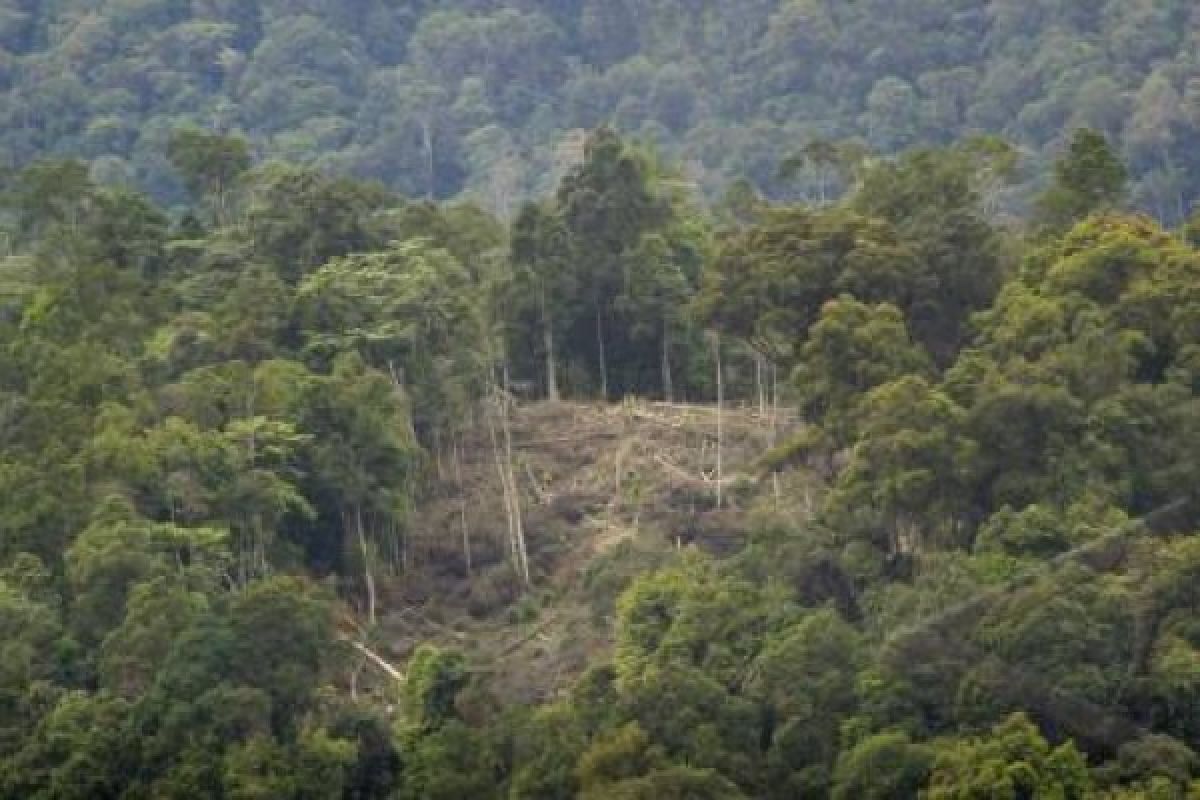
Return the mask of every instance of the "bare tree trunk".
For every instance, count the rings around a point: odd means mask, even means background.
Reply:
[[[404,682],[405,676],[402,672],[369,648],[363,643],[346,639],[342,640],[348,641],[350,645],[373,664],[390,677],[397,682]]]
[[[503,466],[499,443],[494,416],[496,412],[494,407],[498,400],[493,386],[492,393],[492,408],[485,414],[492,448],[494,465],[501,485],[506,520],[508,531],[508,541],[511,559],[515,567],[518,561],[517,550],[515,544],[516,538],[515,534],[514,511],[511,502],[507,473]]]
[[[357,702],[359,698],[357,688],[359,675],[365,665],[365,661],[359,661],[351,672],[350,677],[350,689],[351,699],[353,702]]]
[[[409,568],[409,537],[406,529],[402,527],[400,534],[400,549],[402,570],[406,572]]]
[[[776,364],[772,361],[770,364],[771,380],[771,429],[770,442],[772,446],[776,443],[778,432],[779,397],[778,374],[778,369]]]
[[[601,311],[598,302],[595,307],[595,320],[601,380],[601,392],[602,400],[607,402],[609,396],[608,387],[608,378],[606,358],[606,352]]]
[[[509,531],[509,543],[514,565],[523,582],[529,586],[530,579],[518,491],[512,467],[511,440],[511,433],[508,425],[506,400],[493,388],[493,405],[492,414],[499,414],[504,440],[504,455],[502,456],[494,418],[491,414],[488,418],[489,433],[492,442],[495,464],[501,484]]]
[[[261,515],[255,514],[253,524],[255,540],[255,552],[258,563],[257,569],[261,575],[267,575],[270,570],[267,556],[266,543],[266,534],[263,527]]]
[[[238,536],[236,546],[237,552],[238,574],[239,583],[241,587],[247,586],[249,579],[249,573],[247,565],[247,546],[245,540],[247,534],[243,528],[241,535]]]
[[[387,523],[387,565],[389,569],[389,574],[396,575],[403,568],[403,557],[400,533],[398,527],[393,519],[389,519]]]
[[[716,462],[717,488],[717,508],[721,509],[723,498],[722,450],[723,440],[723,403],[724,397],[721,356],[720,351],[720,336],[717,332],[713,338],[713,345],[716,368],[717,398],[717,439]]]
[[[218,228],[224,227],[226,221],[225,204],[225,189],[222,181],[219,178],[216,182],[213,193],[214,207],[214,222]]]
[[[513,462],[511,434],[508,417],[508,406],[506,398],[501,419],[504,438],[505,457],[508,481],[511,493],[511,502],[514,510],[515,530],[515,538],[518,554],[518,562],[523,581],[528,586],[531,582],[520,501],[520,496],[513,468]]]
[[[1169,151],[1164,144],[1161,148],[1162,157],[1165,167],[1165,172],[1170,178],[1173,190],[1173,198],[1175,202],[1175,212],[1177,215],[1176,223],[1180,224],[1187,219],[1183,194],[1179,186],[1175,181],[1176,175],[1175,167]]]
[[[539,291],[543,322],[543,333],[545,356],[545,363],[547,387],[547,399],[551,402],[558,402],[560,398],[557,377],[552,319],[549,311],[543,285]]]
[[[667,402],[673,402],[673,384],[670,357],[670,330],[668,320],[664,318],[663,323],[662,346],[662,379],[664,400]]]
[[[455,439],[453,445],[453,450],[455,477],[459,493],[459,508],[465,566],[467,576],[471,577],[473,572],[470,536],[466,510],[466,501],[464,491],[464,484],[462,474],[459,441]]]
[[[433,429],[435,464],[436,474],[439,482],[444,480],[444,473],[442,453],[441,432],[440,425],[435,425]]]
[[[752,350],[755,367],[755,375],[757,402],[760,419],[766,419],[766,393],[764,378],[764,360],[761,354],[756,350]]]
[[[371,560],[367,544],[362,517],[361,505],[355,505],[355,518],[358,542],[363,563],[364,579],[368,605],[368,619],[371,626],[375,626],[377,620],[376,613],[376,589],[373,575],[371,571]]]
[[[436,182],[435,167],[434,140],[431,121],[427,118],[421,121],[421,131],[426,160],[427,182],[427,199],[432,201],[436,195],[435,188]]]

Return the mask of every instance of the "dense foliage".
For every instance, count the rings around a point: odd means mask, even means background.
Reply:
[[[1075,127],[1092,126],[1115,140],[1136,178],[1130,188],[1137,204],[1169,223],[1177,223],[1196,196],[1200,126],[1199,10],[1188,0],[696,0],[520,0],[516,2],[393,0],[6,0],[0,6],[0,149],[18,164],[49,154],[83,155],[103,183],[133,182],[177,203],[183,182],[167,168],[167,138],[183,124],[248,135],[259,153],[383,181],[412,196],[453,197],[465,193],[505,217],[517,209],[512,198],[548,193],[579,153],[580,131],[606,122],[658,146],[685,166],[689,178],[717,197],[731,178],[746,176],[771,196],[826,198],[844,187],[853,157],[828,143],[856,139],[856,149],[893,153],[919,143],[945,144],[980,130],[1004,135],[1033,157],[1022,181],[1035,189],[1049,172],[1045,167]],[[1011,198],[1019,208],[1030,193],[1023,190]],[[778,170],[786,155],[794,168]]]
[[[1127,210],[1126,168],[1099,133],[1076,132],[1037,203],[1043,214],[1022,228],[996,226],[992,201],[1014,157],[1000,141],[979,139],[863,165],[844,200],[774,207],[752,194],[708,214],[690,204],[673,167],[600,128],[552,195],[519,208],[510,227],[475,206],[410,202],[383,187],[284,162],[255,162],[245,141],[181,128],[159,153],[192,200],[175,214],[130,189],[96,181],[80,161],[35,161],[4,178],[2,225],[11,250],[0,269],[0,798],[1194,798],[1200,795],[1200,564],[1195,453],[1200,444],[1200,253],[1191,237]],[[810,476],[823,490],[803,516],[781,492],[743,547],[721,560],[686,547],[662,557],[663,569],[625,574],[612,615],[612,656],[593,663],[567,694],[536,705],[508,702],[458,650],[425,645],[368,692],[357,683],[389,587],[425,576],[500,574],[510,600],[538,584],[546,555],[541,531],[522,529],[507,411],[519,394],[595,402],[637,396],[798,405],[809,423],[762,458],[762,471]],[[456,537],[414,549],[411,510],[436,491],[433,464],[482,429],[504,487],[509,539],[459,550]],[[167,21],[183,7],[127,6],[128,19]],[[247,48],[263,34],[249,15],[224,37]],[[593,7],[587,25],[617,24]]]

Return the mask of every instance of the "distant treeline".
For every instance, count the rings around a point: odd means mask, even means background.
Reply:
[[[1167,224],[1178,224],[1200,191],[1200,9],[1190,0],[718,0],[530,0],[502,3],[465,0],[10,0],[0,7],[0,150],[14,165],[53,155],[81,156],[104,184],[132,184],[171,204],[183,202],[182,188],[164,156],[170,131],[185,125],[247,136],[257,154],[372,179],[411,197],[469,197],[507,218],[519,199],[548,193],[578,157],[582,131],[605,123],[669,156],[711,200],[740,177],[774,199],[812,199],[843,188],[821,155],[781,174],[778,165],[814,145],[847,142],[882,155],[984,133],[1004,136],[1022,150],[1028,167],[1001,200],[1003,208],[1020,213],[1043,184],[1047,169],[1077,127],[1103,131],[1131,167],[1131,201]]]

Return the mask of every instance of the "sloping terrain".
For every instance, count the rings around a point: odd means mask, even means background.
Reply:
[[[507,560],[507,524],[495,450],[483,424],[439,458],[441,479],[413,522],[408,557],[425,568],[397,576],[390,584],[381,646],[399,661],[419,643],[434,640],[466,648],[475,668],[494,675],[493,689],[510,698],[542,699],[565,687],[609,645],[614,598],[633,576],[654,568],[674,548],[697,546],[720,554],[737,550],[755,513],[774,510],[779,480],[759,476],[756,461],[773,442],[797,424],[791,412],[744,408],[723,409],[720,422],[720,480],[718,476],[718,410],[713,406],[635,402],[609,406],[549,402],[513,408],[510,420],[515,473],[518,477],[522,517],[533,568],[532,587],[524,592]],[[472,579],[468,581],[466,548],[470,549]],[[805,497],[804,489],[787,496]]]

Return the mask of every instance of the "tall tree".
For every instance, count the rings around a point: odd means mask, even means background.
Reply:
[[[519,291],[525,287],[531,288],[536,304],[541,330],[541,345],[547,398],[552,401],[560,400],[560,389],[558,377],[559,359],[555,344],[565,324],[574,315],[570,305],[575,300],[575,277],[571,270],[566,229],[559,216],[531,203],[523,208],[514,222],[511,237],[511,256],[515,272],[515,285]]]
[[[1074,133],[1065,154],[1055,163],[1052,183],[1038,200],[1037,207],[1040,224],[1049,231],[1062,231],[1091,214],[1100,211],[1118,208],[1126,198],[1128,174],[1126,168],[1103,135],[1088,129],[1080,129]]]
[[[665,225],[670,220],[670,206],[652,184],[648,163],[642,155],[628,147],[613,130],[602,128],[593,134],[586,145],[584,162],[564,178],[557,194],[557,200],[567,232],[571,258],[579,269],[581,289],[592,316],[596,358],[601,396],[608,397],[610,388],[608,354],[615,300],[631,280],[631,271],[638,268],[631,256],[643,234]]]
[[[194,199],[209,205],[214,223],[219,226],[230,223],[231,199],[238,178],[250,168],[252,162],[248,143],[244,139],[193,129],[180,129],[171,135],[167,148],[168,158]]]

